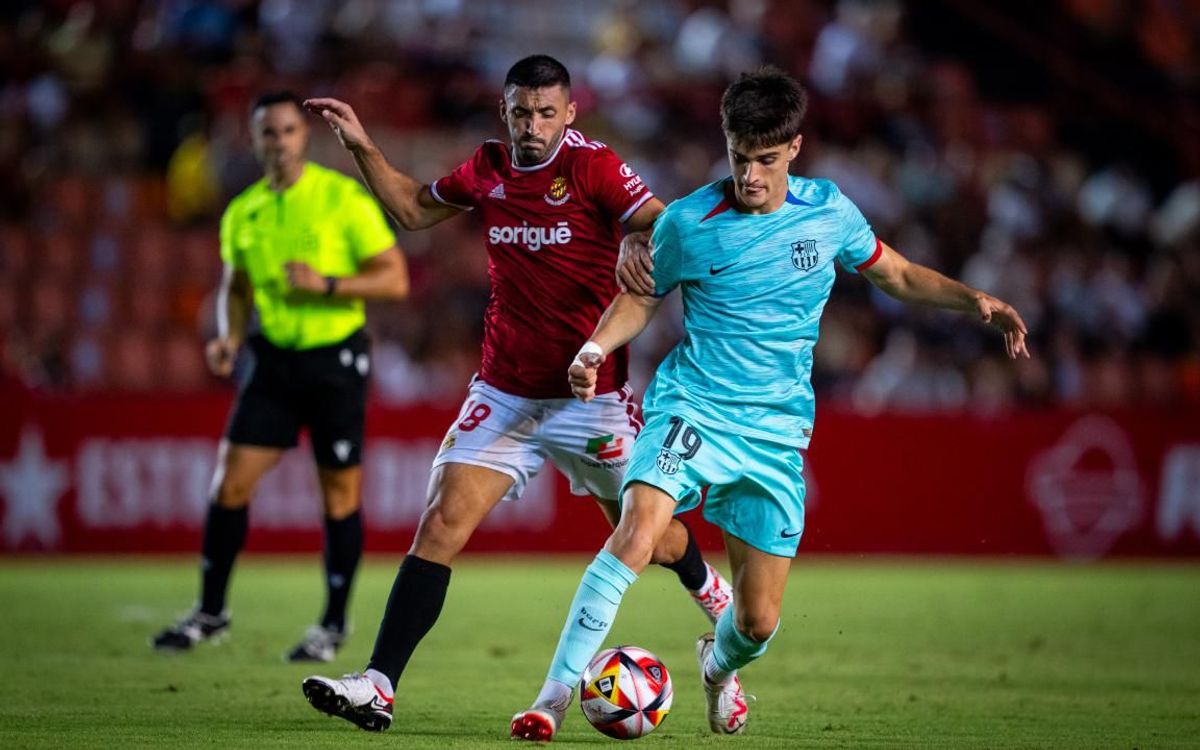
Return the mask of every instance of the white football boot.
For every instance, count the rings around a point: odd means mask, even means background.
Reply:
[[[563,700],[557,704],[536,705],[513,716],[510,726],[510,739],[525,740],[539,742],[548,742],[552,740],[561,726],[574,695],[572,691],[566,694]]]
[[[345,719],[366,730],[379,732],[390,728],[393,715],[393,696],[387,695],[366,675],[355,673],[336,679],[319,676],[310,676],[303,681],[302,688],[305,697],[314,708],[327,714]]]
[[[736,674],[719,684],[711,683],[705,674],[705,662],[715,643],[715,637],[711,632],[698,638],[696,649],[702,684],[705,691],[707,703],[707,716],[711,731],[718,734],[739,734],[743,732],[748,718],[747,697],[744,693],[739,679]]]

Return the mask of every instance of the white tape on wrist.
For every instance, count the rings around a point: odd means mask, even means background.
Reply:
[[[584,366],[582,359],[584,355],[591,354],[603,357],[604,353],[603,348],[593,341],[589,340],[581,348],[577,353],[572,365],[577,365]]]

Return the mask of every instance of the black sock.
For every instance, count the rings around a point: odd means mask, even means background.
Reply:
[[[350,515],[340,520],[325,517],[325,547],[324,558],[327,592],[326,608],[321,620],[322,627],[331,628],[341,631],[345,629],[345,613],[353,579],[361,556],[363,544],[363,530],[360,511],[356,511]]]
[[[680,559],[672,563],[661,563],[662,566],[676,573],[682,585],[690,591],[697,591],[707,582],[708,572],[702,555],[691,531],[687,525],[680,521],[687,534],[687,545],[683,554]]]
[[[451,571],[447,566],[425,560],[410,554],[402,562],[393,585],[368,667],[386,675],[395,687],[415,648],[439,617],[448,587]]]
[[[247,507],[228,509],[213,503],[209,508],[205,526],[202,547],[202,585],[200,611],[206,614],[219,615],[224,611],[227,587],[234,562],[244,543],[248,524]]]

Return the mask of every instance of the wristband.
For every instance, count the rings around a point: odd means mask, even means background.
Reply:
[[[593,341],[589,340],[580,348],[572,364],[578,364],[583,366],[582,357],[589,354],[598,356],[604,358],[604,351],[602,347]]]
[[[336,289],[337,282],[337,278],[333,276],[325,276],[325,290],[323,296],[327,298],[332,297]]]

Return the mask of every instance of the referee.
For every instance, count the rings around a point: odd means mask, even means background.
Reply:
[[[330,661],[346,636],[346,604],[362,549],[361,494],[361,455],[370,358],[363,300],[399,300],[408,292],[407,264],[381,211],[357,181],[305,160],[309,131],[299,98],[289,91],[263,94],[251,107],[250,122],[254,149],[265,176],[234,199],[222,217],[219,242],[224,268],[218,303],[218,337],[207,345],[207,361],[215,375],[230,376],[239,347],[245,343],[253,354],[253,365],[240,390],[220,447],[203,539],[200,600],[193,612],[152,638],[155,649],[185,651],[199,642],[225,635],[231,626],[225,594],[233,565],[247,535],[247,508],[259,481],[298,440],[300,429],[308,427],[324,504],[327,601],[323,615],[287,657],[293,661]],[[260,331],[246,338],[252,311],[257,312]]]

